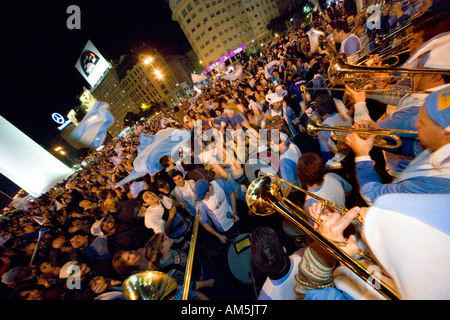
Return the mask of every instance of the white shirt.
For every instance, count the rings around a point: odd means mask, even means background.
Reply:
[[[295,287],[297,283],[295,277],[298,272],[298,267],[302,259],[302,256],[305,249],[301,248],[295,252],[289,257],[291,264],[289,272],[285,276],[280,279],[274,280],[267,278],[258,296],[258,300],[297,300],[297,295],[295,291]]]
[[[234,223],[230,216],[233,214],[233,209],[228,203],[225,192],[223,190],[217,183],[216,181],[212,181],[211,184],[213,187],[213,192],[208,200],[203,200],[203,202],[213,214],[215,216],[209,216],[217,226],[218,223],[224,231],[228,231],[232,227]]]
[[[161,203],[157,206],[150,206],[148,207],[144,217],[144,222],[145,226],[149,229],[154,229],[152,230],[156,233],[164,233],[165,227],[165,223],[166,223],[162,218],[164,213],[164,209]]]
[[[196,200],[196,195],[194,190],[193,189],[195,184],[195,180],[186,180],[184,186],[182,187],[177,185],[175,188],[176,191],[183,200],[183,201],[187,202],[194,207],[195,207]]]

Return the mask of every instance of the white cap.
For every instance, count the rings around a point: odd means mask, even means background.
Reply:
[[[283,101],[284,96],[287,95],[287,91],[285,90],[280,90],[274,93],[269,93],[265,96],[265,100],[271,104]]]
[[[78,277],[80,274],[80,269],[78,268],[73,268],[76,267],[80,264],[79,263],[78,261],[69,261],[61,267],[59,275],[60,278],[63,279],[69,278],[70,276],[74,277]]]

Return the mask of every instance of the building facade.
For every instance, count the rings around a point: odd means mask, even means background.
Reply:
[[[272,36],[266,25],[280,14],[276,0],[170,0],[169,5],[172,12],[172,19],[178,22],[182,30],[186,36],[199,60],[204,68],[214,63],[221,57],[243,45],[250,48],[262,43],[266,44],[272,41]]]
[[[121,57],[117,65],[118,75],[121,87],[133,101],[137,106],[151,106],[155,104],[163,105],[166,110],[178,104],[177,91],[177,78],[167,62],[157,50],[146,45],[142,45],[131,50],[128,54]]]
[[[108,132],[113,136],[120,132],[123,126],[123,120],[128,112],[132,112],[139,113],[140,104],[136,103],[131,97],[128,92],[122,88],[118,74],[114,65],[112,63],[111,65],[97,84],[90,90],[90,94],[98,101],[107,102],[110,106],[110,110],[115,119],[114,124],[109,128]]]
[[[172,55],[167,58],[167,62],[169,67],[173,73],[176,78],[177,84],[184,82],[188,84],[192,84],[191,73],[195,72],[194,66],[190,58],[186,55]]]

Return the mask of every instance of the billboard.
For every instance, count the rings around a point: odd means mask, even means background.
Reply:
[[[89,39],[75,65],[76,68],[91,86],[94,87],[99,80],[103,75],[106,70],[108,69],[109,65],[108,61],[104,58]]]
[[[246,48],[245,44],[242,45],[223,56],[218,60],[206,68],[202,73],[204,76],[219,65],[223,63],[232,57],[244,51]]]
[[[55,184],[73,174],[73,170],[68,167],[0,115],[0,172],[11,181],[34,197],[37,197],[48,191]]]

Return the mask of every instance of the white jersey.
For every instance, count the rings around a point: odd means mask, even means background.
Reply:
[[[293,253],[289,258],[291,263],[290,269],[288,273],[283,277],[279,279],[274,280],[267,278],[258,296],[258,300],[297,300],[297,295],[295,291],[295,287],[297,283],[295,277],[298,272],[298,268],[300,261],[301,263],[303,253],[305,249],[303,248]]]

